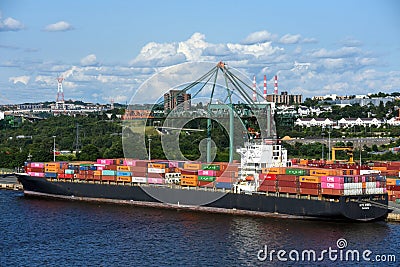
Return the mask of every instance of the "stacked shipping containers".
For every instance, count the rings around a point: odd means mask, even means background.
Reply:
[[[317,196],[320,195],[329,195],[333,196],[350,195],[377,194],[381,194],[386,193],[386,177],[377,174],[373,175],[337,175],[343,173],[343,170],[337,169],[314,169],[292,168],[266,168],[259,175],[260,182],[259,191],[266,192],[274,192],[296,194]]]

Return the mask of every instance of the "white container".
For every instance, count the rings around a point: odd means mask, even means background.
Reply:
[[[132,177],[132,182],[137,183],[146,183],[146,177]]]
[[[148,168],[148,173],[165,173],[165,169],[155,168]]]

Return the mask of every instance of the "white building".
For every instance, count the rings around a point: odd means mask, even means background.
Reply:
[[[332,120],[328,118],[298,118],[295,122],[294,124],[297,126],[306,127],[315,127],[313,126],[322,127],[331,127],[335,125],[336,123]]]
[[[343,118],[338,121],[338,126],[342,128],[346,128],[356,126],[372,127],[370,126],[380,127],[384,122],[375,118]]]

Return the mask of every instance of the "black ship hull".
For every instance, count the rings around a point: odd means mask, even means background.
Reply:
[[[301,198],[284,194],[278,195],[268,195],[264,193],[240,194],[226,191],[226,192],[202,188],[186,188],[171,186],[149,185],[115,184],[57,180],[52,180],[21,174],[17,174],[18,179],[23,186],[25,195],[88,201],[95,201],[130,204],[140,206],[145,206],[176,209],[183,209],[222,213],[241,214],[276,217],[297,218],[333,219],[362,221],[381,220],[386,218],[388,213],[388,194],[363,195],[359,196],[342,196],[330,199]]]

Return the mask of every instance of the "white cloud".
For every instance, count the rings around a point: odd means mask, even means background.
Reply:
[[[93,66],[98,64],[97,59],[95,54],[91,54],[81,59],[80,64],[83,66]]]
[[[274,39],[275,37],[276,36],[272,34],[265,30],[263,31],[254,32],[248,35],[242,42],[244,44],[251,44],[262,43],[270,41]]]
[[[19,21],[13,18],[9,17],[3,20],[2,21],[1,13],[0,15],[0,32],[3,31],[18,31],[24,29],[24,25]]]
[[[163,71],[178,63],[189,64],[178,72],[168,71],[172,82],[167,86],[174,86],[177,81],[186,82],[190,81],[186,77],[198,78],[204,74],[219,61],[225,61],[229,67],[239,69],[248,79],[255,75],[258,83],[262,84],[263,74],[267,75],[268,81],[268,93],[273,89],[273,76],[277,74],[279,78],[279,92],[284,90],[290,93],[303,93],[304,98],[314,95],[327,94],[328,90],[345,95],[350,91],[354,94],[400,88],[400,72],[378,71],[382,56],[370,51],[366,51],[362,46],[347,46],[338,41],[335,47],[328,49],[314,45],[310,48],[306,43],[313,40],[305,38],[298,34],[285,34],[280,39],[274,37],[266,31],[250,33],[246,39],[247,43],[239,42],[212,43],[207,41],[206,36],[201,33],[195,33],[185,40],[167,43],[150,42],[141,49],[140,53],[134,56],[129,65],[125,63],[110,65],[103,63],[99,64],[95,54],[90,54],[80,59],[77,65],[66,64],[65,62],[49,61],[42,62],[38,61],[16,59],[9,61],[0,62],[0,67],[21,71],[12,77],[6,76],[9,81],[4,90],[10,92],[7,97],[17,102],[22,98],[12,94],[22,94],[41,101],[44,95],[52,96],[56,95],[57,85],[56,78],[60,75],[66,79],[64,83],[65,98],[84,100],[94,102],[103,102],[107,99],[115,98],[116,102],[129,100],[144,81],[151,79],[152,75]],[[142,92],[142,102],[153,101],[152,97],[164,94],[158,90],[168,89],[161,80],[153,80],[153,88],[148,88]],[[213,63],[196,70],[189,70],[198,62],[204,62]],[[297,44],[281,47],[281,41]],[[22,75],[26,73],[37,73],[32,78]],[[31,91],[22,90],[27,87],[21,85],[28,84]]]
[[[59,22],[53,24],[47,25],[44,29],[45,31],[52,32],[64,31],[68,31],[73,29],[72,25],[71,25],[67,22],[63,21],[59,21]]]
[[[359,48],[355,47],[343,47],[339,49],[331,51],[327,50],[324,48],[318,50],[312,53],[313,58],[314,57],[321,58],[335,58],[350,57],[358,55],[362,52],[361,51]]]
[[[202,53],[204,49],[205,49],[209,46],[205,41],[205,35],[200,33],[194,33],[188,40],[184,42],[180,42],[177,49],[177,54],[181,53],[185,55],[186,59],[189,61],[194,61],[201,60]]]
[[[11,82],[14,84],[21,83],[25,85],[27,85],[30,80],[30,76],[17,76],[13,77],[10,77],[9,80]]]
[[[292,34],[287,34],[283,36],[282,36],[279,41],[280,43],[285,44],[295,44],[299,43],[301,39],[301,35],[300,34],[290,35]]]
[[[168,44],[163,44],[152,42],[144,46],[139,54],[135,59],[130,62],[131,65],[136,66],[144,67],[157,66],[167,66],[183,62],[187,59],[183,53],[178,54],[177,51],[178,46],[176,43]]]
[[[358,47],[363,45],[361,41],[351,38],[347,38],[340,42],[345,46],[350,47]]]

